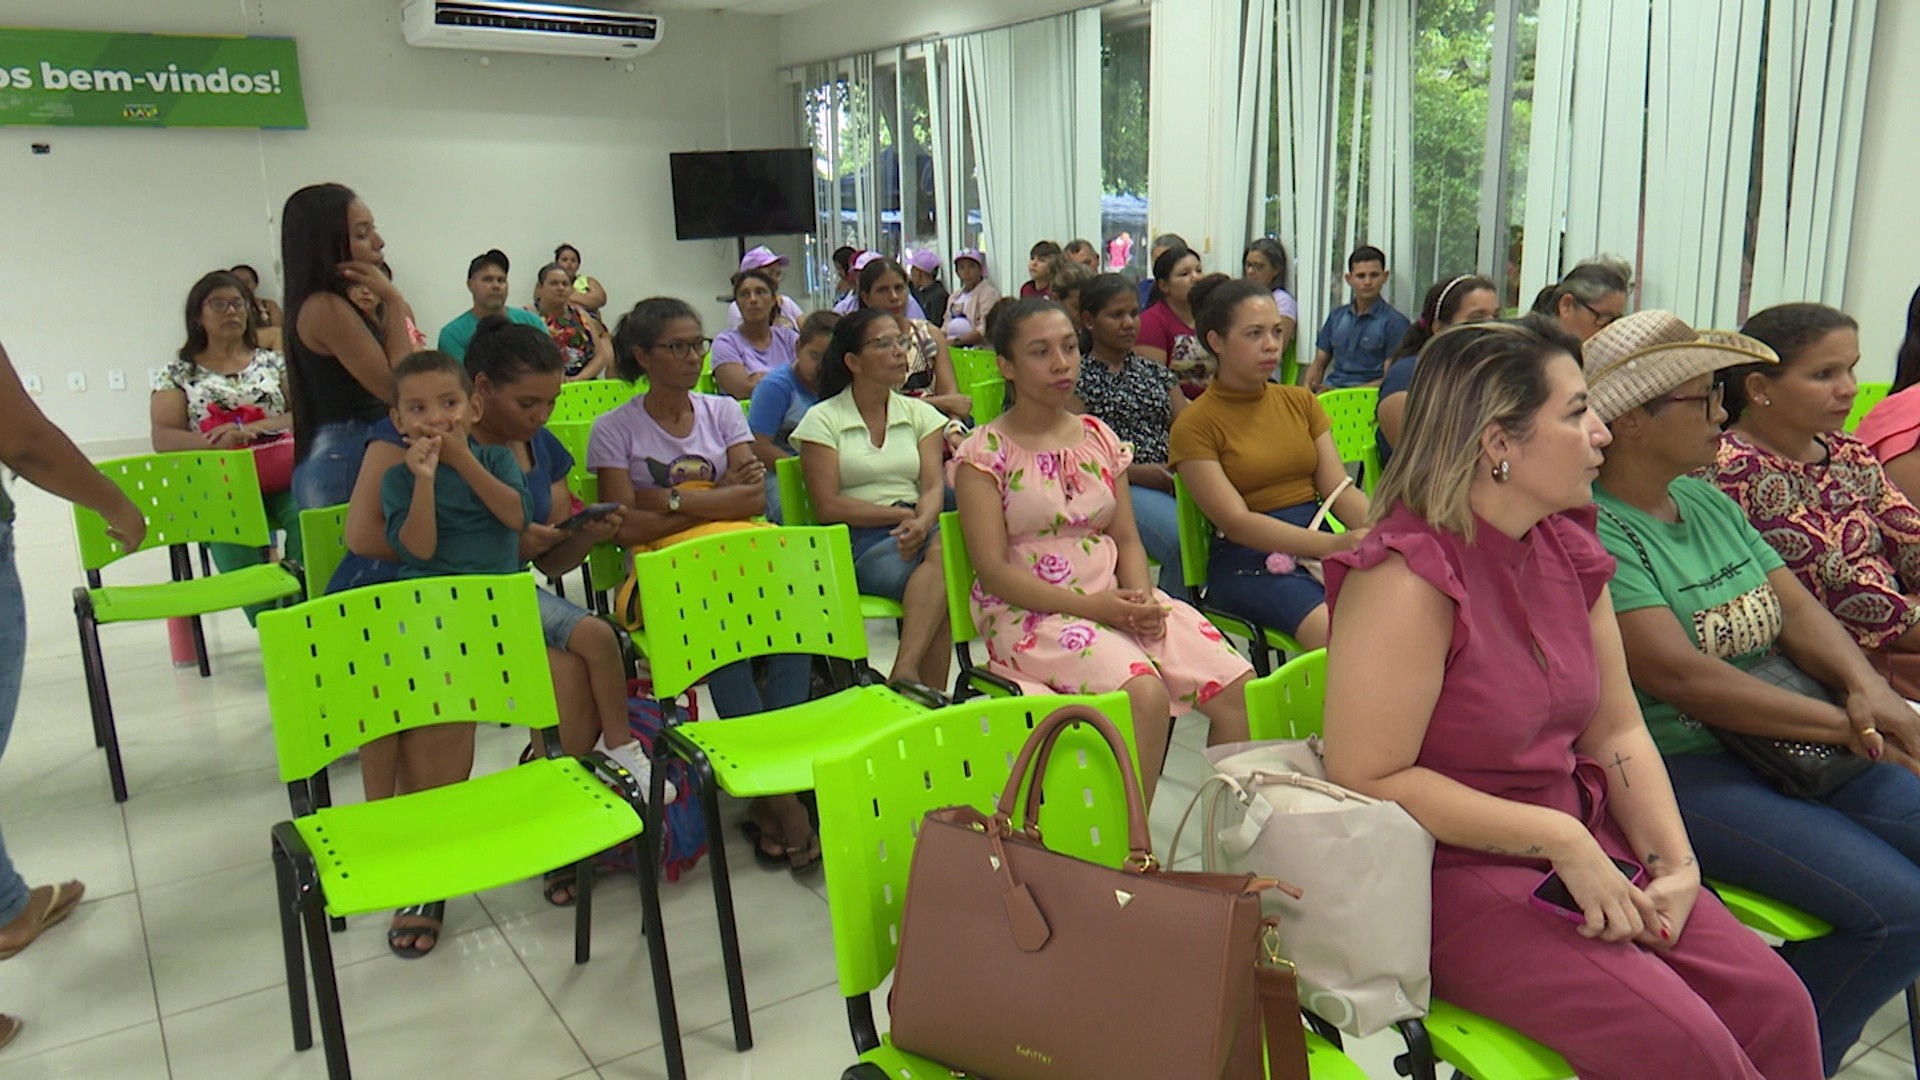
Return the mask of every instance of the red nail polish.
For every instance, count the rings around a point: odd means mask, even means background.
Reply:
[[[1672,938],[1669,930],[1663,927],[1660,931],[1660,935],[1663,940],[1669,940]]]

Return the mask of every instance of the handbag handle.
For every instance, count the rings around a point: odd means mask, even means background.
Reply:
[[[1353,480],[1351,476],[1343,476],[1341,481],[1332,492],[1321,502],[1306,528],[1310,531],[1318,531],[1328,515],[1334,503],[1349,487],[1353,486]]]
[[[1129,862],[1143,869],[1156,865],[1150,844],[1145,806],[1127,745],[1112,722],[1097,710],[1085,705],[1074,704],[1058,708],[1039,723],[1020,750],[992,821],[1000,835],[1007,835],[1023,789],[1027,799],[1023,831],[1037,837],[1037,818],[1045,765],[1059,736],[1073,723],[1086,723],[1101,735],[1114,757],[1122,779],[1127,805]],[[1037,757],[1040,767],[1033,769]]]

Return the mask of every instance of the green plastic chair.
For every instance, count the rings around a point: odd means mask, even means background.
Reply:
[[[816,526],[820,524],[813,508],[809,491],[805,485],[803,471],[798,457],[787,457],[776,461],[776,484],[781,504],[782,524],[793,526]],[[884,596],[862,594],[858,597],[862,619],[900,620],[905,611],[900,601]]]
[[[160,584],[105,587],[99,571],[130,554],[108,536],[106,520],[77,504],[73,511],[80,561],[88,583],[72,592],[96,747],[105,748],[114,800],[123,803],[128,795],[98,627],[102,624],[182,618],[189,619],[201,677],[212,674],[201,619],[202,615],[299,598],[303,586],[298,576],[270,562],[195,579],[190,544],[226,543],[267,549],[272,540],[251,451],[244,449],[154,454],[104,461],[97,467],[125,493],[146,518],[149,528],[140,549],[169,548],[172,581]]]
[[[702,370],[694,387],[695,392],[707,394],[718,394],[719,392],[712,368],[712,356],[710,350],[703,358]]]
[[[1011,762],[1035,725],[1053,710],[1070,703],[1087,704],[1109,717],[1131,744],[1133,732],[1125,694],[1083,697],[1038,696],[967,702],[895,723],[841,753],[816,760],[815,779],[837,970],[859,1063],[843,1073],[843,1080],[946,1078],[946,1067],[898,1050],[878,1031],[871,996],[893,971],[917,828],[928,810],[965,803],[990,812],[1007,779]],[[1126,811],[1118,771],[1104,766],[1109,756],[1097,734],[1078,727],[1063,734],[1046,772],[1049,790],[1068,789],[1076,797],[1047,800],[1039,824],[1052,849],[1114,867],[1125,860]],[[1318,1035],[1307,1034],[1310,1074],[1318,1080],[1363,1080],[1364,1072]]]
[[[996,355],[990,348],[950,346],[949,353],[954,370],[956,385],[963,388],[970,387],[986,379],[1002,377]]]
[[[1324,391],[1317,397],[1332,422],[1331,435],[1343,462],[1361,465],[1360,486],[1370,496],[1375,489],[1382,469],[1378,460],[1377,421],[1378,387],[1354,387]]]
[[[1862,382],[1857,384],[1856,396],[1851,410],[1844,424],[1844,430],[1849,433],[1855,432],[1865,417],[1891,390],[1891,384],[1883,382]]]
[[[558,754],[556,707],[531,577],[516,575],[423,578],[366,587],[262,615],[258,625],[281,779],[288,785],[294,817],[271,828],[295,1049],[312,1046],[301,928],[303,923],[329,1076],[339,1080],[350,1074],[327,920],[479,892],[572,865],[577,876],[575,963],[589,959],[593,858],[639,835],[638,866],[651,971],[669,1076],[686,1077],[654,873],[656,861],[636,779],[602,754],[576,759]],[[547,755],[510,770],[407,795],[339,807],[327,806],[326,769],[331,762],[377,738],[436,724],[509,721],[547,733]]]
[[[602,378],[565,382],[547,423],[549,428],[564,424],[583,423],[590,425],[592,420],[624,404],[646,390],[646,381],[632,382],[611,378]]]
[[[1300,385],[1300,366],[1298,360],[1299,336],[1296,327],[1296,333],[1282,356],[1278,373],[1278,381],[1285,385]]]
[[[1191,495],[1182,479],[1176,473],[1175,482],[1176,508],[1183,580],[1188,590],[1188,601],[1223,633],[1246,641],[1249,658],[1257,675],[1267,675],[1273,668],[1275,655],[1282,661],[1305,650],[1289,635],[1207,605],[1204,592],[1215,530]]]
[[[1004,379],[997,374],[967,385],[967,391],[972,401],[972,417],[976,426],[987,424],[1004,412],[1006,384]]]
[[[1435,1058],[1478,1080],[1562,1080],[1575,1074],[1561,1055],[1507,1026],[1435,998],[1424,1021],[1403,1021],[1397,1025],[1409,1049],[1406,1062],[1410,1076],[1433,1077]],[[1249,682],[1246,690],[1250,737],[1256,740],[1309,738],[1322,732],[1326,654],[1321,648],[1295,657],[1271,674]]]
[[[955,650],[958,669],[952,693],[953,700],[962,701],[981,696],[1001,697],[1022,695],[1023,691],[1017,683],[974,662],[969,644],[978,637],[978,629],[972,617],[968,601],[977,580],[958,513],[949,511],[942,514],[939,523],[942,548],[943,571],[951,639]]]
[[[655,697],[668,724],[654,754],[674,753],[687,760],[696,775],[706,817],[709,857],[737,1049],[750,1049],[752,1040],[718,797],[719,790],[741,799],[797,793],[812,789],[812,764],[818,756],[844,750],[878,727],[947,703],[936,690],[905,683],[890,688],[866,663],[867,650],[846,527],[831,526],[746,529],[685,540],[658,551],[635,554],[633,561],[643,625],[631,635],[649,661]],[[726,720],[690,724],[675,699],[723,665],[780,654],[816,655],[851,673],[832,694],[799,705]],[[665,769],[663,761],[655,766],[649,801],[649,828],[659,828]]]
[[[331,578],[348,552],[344,538],[344,530],[349,504],[343,503],[332,506],[303,510],[299,514],[303,565],[306,581],[305,597],[310,600],[324,595]]]

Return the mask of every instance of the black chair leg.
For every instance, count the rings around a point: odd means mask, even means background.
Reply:
[[[654,842],[661,834],[649,828],[633,841],[636,860],[636,869],[643,900],[643,929],[648,944],[649,960],[662,1042],[669,1080],[686,1080],[687,1072],[677,1013],[677,1004],[671,975],[658,889],[659,850]]]
[[[97,637],[97,628],[92,624],[89,607],[82,591],[76,589],[76,620],[91,721],[96,748],[105,748],[105,735],[101,720],[103,710],[100,699],[100,687],[105,683]]]
[[[1905,992],[1910,1042],[1916,1063],[1916,1076],[1920,1078],[1920,984],[1908,985]]]
[[[576,920],[575,964],[585,964],[590,960],[591,940],[591,907],[595,861],[593,856],[575,863],[572,889],[575,898]]]
[[[128,793],[98,635],[98,628],[90,614],[82,613],[80,622],[84,663],[95,675],[91,689],[96,709],[94,718],[96,742],[106,750],[111,789],[116,802],[125,803]]]
[[[1415,1019],[1396,1023],[1408,1052],[1395,1058],[1394,1065],[1396,1072],[1413,1080],[1437,1080],[1437,1065],[1430,1038],[1422,1021]]]
[[[317,892],[303,898],[308,950],[312,963],[312,972],[329,1080],[350,1080],[351,1073],[326,914],[322,897]]]
[[[193,616],[190,621],[200,675],[203,679],[210,677],[210,660],[206,644],[202,619],[198,616]]]
[[[210,548],[207,544],[199,545],[200,564],[203,577],[212,577],[214,572],[210,557]]]
[[[706,824],[709,862],[737,1051],[744,1052],[752,1048],[753,1042],[737,926],[718,799],[718,785],[704,756],[696,753],[690,763],[700,779],[699,785]],[[664,763],[656,765],[654,775],[657,785],[664,783]],[[664,818],[663,808],[654,813],[654,817]],[[665,832],[655,831],[653,837],[663,836]],[[657,799],[649,805],[658,805]]]
[[[272,856],[277,884],[279,912],[286,966],[288,996],[294,1048],[299,1052],[312,1047],[311,1019],[300,922],[299,903],[300,899],[291,860],[276,842],[272,847]]]

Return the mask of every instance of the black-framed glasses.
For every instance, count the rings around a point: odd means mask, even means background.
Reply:
[[[209,297],[202,303],[205,309],[214,312],[228,312],[238,314],[245,313],[249,307],[243,298],[227,298]]]
[[[1603,329],[1624,315],[1624,311],[1619,313],[1612,313],[1602,312],[1577,296],[1573,296],[1576,302],[1594,317],[1597,328]]]
[[[712,339],[704,336],[693,341],[658,342],[655,347],[666,351],[676,359],[685,360],[704,355],[711,347]]]
[[[1724,384],[1715,383],[1708,392],[1701,394],[1668,396],[1661,400],[1674,403],[1705,402],[1705,413],[1710,420],[1713,413],[1722,406],[1725,394]]]

